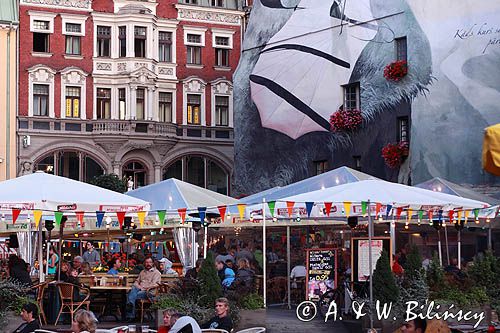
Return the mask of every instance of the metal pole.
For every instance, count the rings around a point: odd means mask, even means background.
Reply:
[[[442,256],[442,250],[440,234],[440,230],[436,231],[438,232],[438,253],[440,266],[442,266],[442,261],[443,263]]]
[[[266,300],[267,284],[267,272],[266,265],[267,267],[266,248],[266,201],[264,197],[263,200],[262,207],[263,227],[262,231],[263,243],[263,300],[264,308],[268,307],[267,306]]]
[[[291,262],[290,256],[291,258],[290,245],[290,227],[288,224],[286,228],[287,232],[287,272],[288,272],[287,276],[287,280],[288,300],[288,309],[291,309],[291,283],[290,278],[291,266]]]
[[[203,255],[204,259],[206,259],[207,253],[207,248],[208,244],[207,241],[208,231],[208,227],[205,226],[204,229],[204,250]]]
[[[369,267],[370,277],[369,281],[370,303],[370,329],[373,330],[373,295],[373,277],[372,270],[373,266],[372,257],[372,247],[373,227],[373,223],[372,219],[371,212],[370,200],[367,201],[368,219],[368,225],[369,247]]]
[[[395,209],[393,209],[392,212],[392,220],[390,223],[390,230],[391,244],[393,251],[393,253],[396,253],[396,232],[395,213]],[[393,258],[389,258],[390,262],[392,259]]]
[[[458,231],[458,236],[457,234],[458,242],[458,268],[461,269],[461,231]]]
[[[488,243],[487,247],[489,251],[492,251],[492,228],[490,223],[488,230],[488,240],[487,245]]]
[[[38,229],[38,252],[39,272],[39,277],[40,283],[46,282],[45,281],[45,275],[43,272],[43,249],[42,230],[42,224],[41,217],[39,222]],[[47,254],[48,252],[48,247],[47,249]]]
[[[445,242],[446,248],[447,262],[448,267],[450,264],[449,252],[448,237],[447,228],[445,223],[443,223],[445,232]]]

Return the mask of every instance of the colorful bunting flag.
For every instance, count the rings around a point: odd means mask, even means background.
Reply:
[[[438,220],[441,224],[442,221],[442,218],[443,210],[438,210]]]
[[[457,215],[458,223],[460,223],[462,219],[462,211],[458,210],[460,211],[457,211]]]
[[[198,207],[198,212],[200,220],[200,221],[204,227],[206,223],[205,222],[206,213],[207,207]]]
[[[469,214],[469,212],[470,211],[466,210],[465,209],[464,214],[465,223],[467,223]]]
[[[187,209],[188,208],[179,208],[178,211],[178,213],[181,219],[181,224],[184,224],[185,222],[186,215]]]
[[[225,213],[226,215],[227,206],[222,205],[224,206],[219,206],[217,207],[221,218],[221,221],[224,222],[225,220]]]
[[[403,210],[403,207],[397,207],[396,210],[396,220],[399,220]]]
[[[366,201],[362,201],[361,203],[362,209],[362,214],[365,218],[367,213],[367,209],[368,203]]]
[[[382,204],[380,203],[376,203],[376,218],[378,218],[380,212],[382,207]]]
[[[449,210],[448,212],[449,222],[452,223],[453,223],[454,217],[454,212],[453,210]]]
[[[122,229],[123,224],[125,216],[126,213],[124,212],[116,212],[117,217],[119,224],[120,229]]]
[[[21,210],[16,208],[13,208],[12,211],[12,220],[14,225],[17,219],[20,214]]]
[[[407,221],[409,222],[411,219],[413,214],[413,210],[410,208],[408,208],[407,211]]]
[[[99,228],[102,226],[102,222],[105,214],[105,212],[101,211],[96,211],[97,225],[98,229]]]
[[[392,209],[392,205],[389,205],[389,203],[386,207],[386,215],[385,219],[388,220],[389,215]]]
[[[140,226],[143,227],[144,221],[147,214],[148,213],[144,211],[140,211],[138,212],[137,213],[137,214]]]
[[[54,213],[56,225],[58,228],[60,225],[62,220],[63,214],[62,212],[57,212],[59,211],[55,212]]]
[[[422,220],[423,218],[424,211],[423,210],[419,210],[418,212],[418,216],[419,220]]]
[[[433,210],[429,210],[428,213],[429,220],[432,222],[433,216],[433,212],[434,214]]]
[[[332,206],[332,202],[324,202],[325,210],[326,215],[329,216],[330,216],[330,214]]]
[[[245,210],[246,204],[237,204],[237,207],[239,214],[240,219],[243,220],[245,214]]]
[[[476,220],[478,220],[479,210],[480,209],[474,209],[473,212]]]
[[[310,217],[312,211],[313,205],[314,207],[314,202],[305,202],[307,214],[308,217]]]
[[[275,205],[275,201],[270,201],[269,203],[268,201],[268,205],[270,212],[271,216],[274,217]]]
[[[292,217],[293,213],[293,209],[295,202],[291,201],[286,201],[287,209],[289,218],[290,217]]]
[[[79,224],[80,228],[83,228],[84,226],[83,217],[84,219],[84,212],[80,211],[76,212],[75,211],[76,218]]]
[[[35,223],[36,228],[37,230],[42,216],[42,211],[40,210],[34,210],[33,213],[33,215]]]
[[[157,212],[157,213],[160,224],[161,225],[163,226],[165,223],[166,211],[164,210],[160,210],[158,211]]]

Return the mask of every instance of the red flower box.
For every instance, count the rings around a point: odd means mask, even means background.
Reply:
[[[388,65],[384,68],[384,77],[388,80],[396,81],[396,82],[400,80],[405,76],[406,76],[408,72],[408,68],[407,61],[403,60],[399,60],[392,63]]]
[[[331,130],[335,132],[348,131],[353,131],[358,128],[361,124],[363,120],[362,114],[360,110],[355,109],[347,110],[340,109],[331,115],[330,120]]]
[[[387,166],[391,168],[396,168],[400,166],[408,155],[409,151],[409,147],[408,142],[403,141],[396,144],[389,143],[382,148],[382,156]]]

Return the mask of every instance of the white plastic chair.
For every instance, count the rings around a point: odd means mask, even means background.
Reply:
[[[255,327],[251,328],[245,329],[235,332],[238,333],[261,333],[266,332],[266,328],[262,327]]]
[[[210,329],[202,329],[201,332],[206,333],[230,333],[226,330],[222,329],[212,329],[208,328]]]
[[[120,326],[116,327],[109,329],[109,331],[115,333],[119,331],[119,330],[126,331],[128,330],[128,326]]]
[[[47,330],[41,329],[37,329],[33,332],[38,333],[56,333],[58,332]]]

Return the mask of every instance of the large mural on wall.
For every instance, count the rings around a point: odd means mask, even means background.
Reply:
[[[365,160],[375,166],[372,172],[379,176],[385,172],[379,152],[383,143],[392,139],[384,128],[394,111],[405,107],[411,110],[412,123],[409,160],[400,171],[406,173],[411,172],[414,182],[440,175],[458,183],[479,183],[493,180],[481,172],[480,161],[482,130],[486,125],[500,122],[499,102],[500,76],[492,74],[500,72],[500,28],[493,25],[500,19],[500,5],[487,0],[475,1],[467,0],[452,9],[448,1],[394,0],[261,0],[254,3],[243,45],[244,50],[235,77],[235,173],[236,192],[248,194],[274,186],[286,184],[309,176],[312,162],[325,157],[340,161],[354,149],[366,155]],[[334,111],[345,109],[344,85],[359,81],[359,99],[363,125],[356,131],[332,131],[329,120]],[[402,80],[395,82],[384,79],[384,67],[395,59],[395,38],[407,37],[408,73]]]

